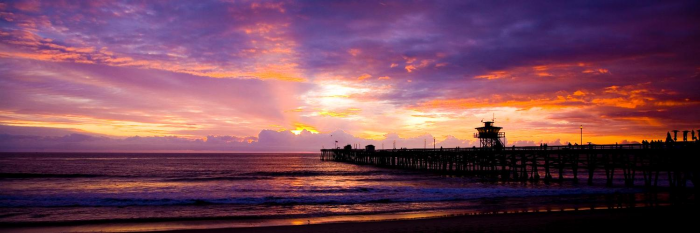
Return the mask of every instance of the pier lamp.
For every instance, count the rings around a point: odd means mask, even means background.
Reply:
[[[580,127],[580,145],[583,145],[582,140],[582,130],[583,128],[581,124]]]

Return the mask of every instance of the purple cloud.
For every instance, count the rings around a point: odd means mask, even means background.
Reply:
[[[190,148],[205,148],[215,142],[225,150],[253,145],[304,150],[338,130],[348,133],[348,140],[363,144],[401,136],[408,145],[421,147],[426,135],[439,135],[445,146],[473,146],[473,142],[457,138],[469,138],[472,123],[497,111],[514,140],[529,145],[543,141],[570,140],[579,124],[585,124],[591,136],[606,142],[649,139],[670,129],[697,127],[700,99],[700,57],[699,3],[695,1],[652,2],[602,1],[551,2],[445,1],[437,2],[415,1],[318,1],[9,1],[0,4],[0,125],[57,128],[73,133],[108,135],[115,138],[96,140],[123,145],[128,137],[140,135],[135,141],[154,140],[173,146],[183,139]],[[288,130],[306,130],[311,133],[295,135]],[[41,138],[50,141],[64,138]]]

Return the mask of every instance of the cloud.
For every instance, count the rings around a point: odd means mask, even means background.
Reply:
[[[15,6],[19,11],[7,12],[9,24],[2,32],[3,45],[0,56],[60,62],[72,62],[156,69],[215,78],[250,78],[301,81],[305,80],[294,58],[295,44],[286,38],[288,24],[284,20],[286,14],[282,3],[266,3],[258,4],[210,2],[194,6],[186,2],[166,4],[154,2],[136,5],[116,2],[106,3],[64,5],[60,2],[45,2],[41,7],[28,1],[18,1]],[[26,11],[41,11],[42,17],[34,17],[33,13]],[[198,8],[195,14],[183,10]],[[186,35],[174,37],[173,34]]]
[[[269,125],[286,121],[285,110],[301,105],[298,100],[285,98],[297,91],[303,91],[309,88],[308,84],[284,82],[267,82],[251,79],[202,79],[192,75],[154,70],[131,69],[120,67],[110,67],[101,65],[35,62],[23,60],[9,60],[0,58],[0,63],[5,67],[16,67],[11,70],[6,69],[0,70],[0,74],[5,77],[0,85],[0,124],[11,125],[28,125],[48,127],[75,128],[90,132],[123,136],[144,135],[159,135],[204,136],[212,133],[253,135]]]
[[[381,140],[391,131],[405,139],[432,135],[445,140],[444,145],[463,146],[473,145],[468,139],[480,120],[495,115],[512,140],[527,146],[542,141],[576,141],[579,125],[585,125],[587,140],[607,143],[652,139],[672,128],[697,128],[700,99],[699,34],[698,1],[674,1],[646,3],[597,1],[553,3],[549,1],[499,3],[486,1],[415,2],[279,1],[167,1],[89,1],[78,3],[59,1],[18,1],[0,4],[0,125],[72,129],[49,135],[54,138],[72,133],[117,138],[139,135],[169,141],[202,139],[212,135],[238,135],[212,141],[225,141],[237,146],[266,130],[299,132],[289,140],[326,140],[316,136],[339,130],[367,140]],[[425,137],[410,142],[420,147]]]
[[[147,152],[152,151],[213,151],[229,152],[233,151],[244,152],[317,152],[323,148],[333,148],[337,140],[339,146],[350,145],[363,147],[370,144],[374,144],[381,149],[383,145],[387,150],[395,145],[398,149],[404,147],[413,148],[421,148],[426,145],[432,144],[433,137],[429,134],[413,138],[403,138],[395,134],[387,134],[383,139],[375,140],[359,138],[342,131],[337,131],[329,133],[313,133],[305,129],[301,130],[298,134],[291,131],[262,130],[257,137],[218,136],[210,135],[204,138],[196,139],[185,138],[174,136],[138,136],[119,138],[72,133],[60,136],[54,136],[57,129],[44,128],[39,135],[26,135],[8,134],[4,132],[32,132],[26,127],[16,127],[4,126],[0,138],[0,151],[9,152],[43,152],[79,151]],[[474,146],[474,141],[462,140],[449,135],[446,139],[437,140],[437,147],[467,147]]]

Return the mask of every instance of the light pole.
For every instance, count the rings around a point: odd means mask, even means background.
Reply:
[[[583,129],[581,124],[580,126],[580,145],[584,145],[582,143],[582,129]]]

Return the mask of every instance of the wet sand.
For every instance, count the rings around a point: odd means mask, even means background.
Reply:
[[[436,218],[388,221],[335,223],[292,226],[278,226],[266,227],[184,230],[162,231],[172,233],[204,232],[209,233],[232,232],[255,232],[259,233],[282,232],[290,233],[303,232],[335,232],[340,233],[373,232],[389,233],[396,232],[568,232],[578,232],[613,231],[628,232],[632,231],[653,232],[672,232],[677,231],[694,232],[698,228],[697,220],[700,215],[698,207],[664,207],[573,211],[567,212],[546,212],[482,215],[457,216]]]

